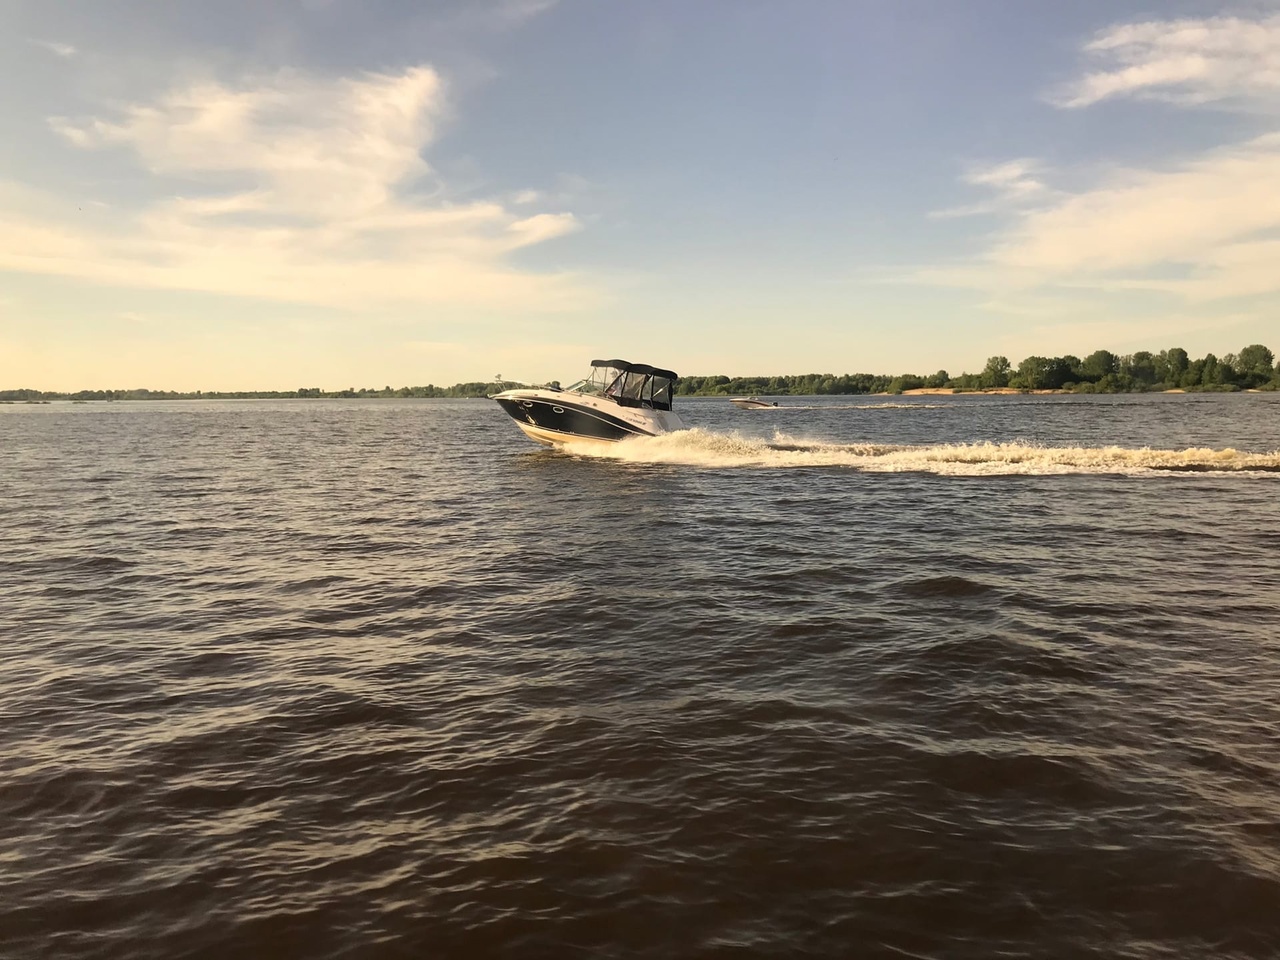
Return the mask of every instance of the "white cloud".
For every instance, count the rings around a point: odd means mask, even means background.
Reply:
[[[992,167],[974,169],[967,174],[964,179],[971,184],[992,186],[1011,190],[1016,193],[1037,192],[1044,186],[1032,177],[1032,173],[1038,165],[1034,160],[1020,159],[999,164]]]
[[[70,44],[61,42],[35,39],[31,39],[27,41],[36,46],[44,48],[57,56],[65,59],[75,56],[78,51],[76,47]]]
[[[510,224],[507,229],[512,249],[535,244],[563,235],[577,228],[577,222],[572,214],[540,214]]]
[[[1199,309],[1212,300],[1280,295],[1280,130],[1169,162],[1162,169],[1110,169],[1090,186],[1070,192],[1051,187],[1038,163],[1022,159],[968,172],[962,180],[995,193],[988,203],[934,214],[948,217],[977,211],[1007,214],[1006,227],[984,241],[986,247],[968,262],[927,269],[915,275],[931,283],[972,287],[989,292],[993,311],[1016,304],[1015,313],[1033,317],[1042,304],[1075,294],[1108,295],[1114,302],[1156,292]],[[1060,107],[1082,107],[1115,96],[1156,97],[1196,103],[1222,101],[1280,104],[1280,15],[1258,20],[1220,18],[1120,25],[1101,32],[1084,49],[1107,60],[1109,69],[1084,76],[1059,103]]]
[[[449,33],[460,32],[500,33],[518,28],[528,21],[542,15],[558,5],[559,0],[466,0],[461,4],[447,5],[433,20],[437,29]]]
[[[930,216],[937,219],[996,213],[1024,207],[1029,203],[1042,202],[1051,191],[1040,178],[1042,169],[1039,163],[1031,159],[1023,158],[990,166],[973,168],[961,178],[970,185],[986,189],[992,194],[991,198],[981,203],[933,211]]]
[[[430,67],[417,67],[401,73],[328,80],[292,72],[233,87],[207,81],[174,90],[154,101],[130,105],[114,117],[79,120],[52,118],[50,126],[77,150],[129,150],[145,168],[152,199],[135,211],[70,210],[57,199],[16,184],[0,185],[0,213],[7,225],[0,239],[0,269],[66,275],[116,285],[204,291],[333,306],[440,304],[562,309],[594,302],[598,295],[573,276],[524,272],[507,262],[510,252],[578,230],[579,222],[570,212],[514,213],[499,201],[448,202],[424,199],[440,190],[419,190],[432,171],[422,156],[446,110],[443,83]]]
[[[505,26],[513,26],[535,17],[549,10],[558,4],[558,0],[499,0],[493,7],[490,15],[494,17],[496,21]]]
[[[1116,175],[1112,181],[1027,213],[988,255],[993,264],[1051,276],[1088,272],[1131,271],[1164,263],[1197,265],[1223,244],[1247,242],[1253,234],[1280,227],[1280,134],[1270,134],[1242,144],[1220,149],[1168,171],[1134,171]],[[1280,287],[1280,270],[1276,271],[1276,284]]]
[[[228,182],[266,187],[281,211],[309,215],[359,213],[390,202],[396,187],[429,171],[418,150],[432,139],[434,123],[443,110],[443,86],[436,72],[420,66],[399,75],[368,75],[355,80],[317,81],[298,74],[285,73],[257,86],[235,90],[210,82],[169,93],[155,105],[131,105],[120,122],[97,120],[80,126],[58,117],[53,127],[80,147],[131,146],[152,172],[170,175],[221,175]]]
[[[1059,105],[1071,108],[1085,107],[1115,97],[1136,96],[1190,104],[1217,102],[1248,102],[1280,107],[1280,14],[1256,20],[1233,17],[1163,21],[1119,25],[1100,32],[1085,48],[1102,66],[1061,90],[1054,99]]]
[[[1280,132],[1213,151],[1166,170],[1120,170],[1092,188],[1069,194],[1046,189],[1042,203],[1015,213],[1013,221],[977,258],[965,264],[928,269],[915,275],[930,282],[989,290],[995,296],[1041,287],[1071,287],[1113,291],[1158,291],[1191,301],[1280,293],[1280,154]]]

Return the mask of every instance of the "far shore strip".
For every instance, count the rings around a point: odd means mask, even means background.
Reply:
[[[907,396],[932,395],[968,395],[972,394],[999,395],[1015,395],[1019,394],[1050,395],[1071,394],[1076,391],[1057,389],[1023,389],[1010,387],[998,388],[986,388],[970,390],[959,390],[955,388],[942,387],[938,388],[919,388],[903,390],[900,395]],[[1181,388],[1174,388],[1159,392],[1174,394],[1181,394],[1187,392]],[[895,395],[883,391],[875,396],[886,396]],[[1243,391],[1247,392],[1260,392],[1258,391]]]

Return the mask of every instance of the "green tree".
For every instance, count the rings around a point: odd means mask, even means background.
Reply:
[[[1044,389],[1048,378],[1049,358],[1034,356],[1024,358],[1009,381],[1013,386],[1023,389]]]
[[[1186,388],[1198,387],[1202,381],[1205,362],[1203,358],[1189,361],[1183,374],[1180,379],[1180,385]]]
[[[899,394],[907,390],[918,389],[924,385],[924,381],[921,377],[911,374],[905,374],[901,376],[893,379],[890,384],[887,392]]]
[[[1157,382],[1155,356],[1147,351],[1140,351],[1122,360],[1121,369],[1134,383],[1146,387]]]
[[[1117,358],[1108,350],[1098,350],[1086,357],[1080,364],[1080,379],[1092,382],[1097,382],[1106,376],[1117,372]]]
[[[1236,368],[1244,387],[1255,387],[1265,383],[1272,378],[1273,370],[1272,365],[1275,358],[1271,350],[1260,344],[1253,344],[1241,350],[1237,360]]]
[[[1220,383],[1219,361],[1214,354],[1208,353],[1202,361],[1201,374],[1199,382],[1201,386],[1210,386]]]
[[[1050,358],[1034,356],[1024,359],[1009,384],[1024,389],[1060,389],[1073,379],[1074,371],[1069,361],[1076,358],[1060,357]]]
[[[993,356],[988,360],[980,379],[980,383],[983,388],[1003,388],[1009,385],[1011,366],[1009,360],[1003,356]]]

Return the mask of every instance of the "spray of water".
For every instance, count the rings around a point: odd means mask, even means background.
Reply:
[[[1225,473],[1280,474],[1280,451],[1263,454],[1224,449],[1195,448],[1180,450],[1139,449],[1119,447],[1056,447],[1017,443],[967,443],[928,445],[836,444],[794,438],[778,432],[771,441],[696,428],[653,437],[639,438],[572,452],[635,463],[676,464],[707,468],[766,468],[839,467],[871,472],[928,472],[947,475],[1001,475],[1102,474],[1155,475],[1173,473]]]

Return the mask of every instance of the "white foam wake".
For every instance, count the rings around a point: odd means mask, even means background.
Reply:
[[[947,475],[1037,475],[1085,473],[1134,475],[1178,473],[1280,473],[1280,451],[1264,454],[1205,448],[1170,450],[1118,447],[1056,447],[1017,443],[969,443],[928,445],[834,444],[793,438],[780,433],[768,440],[695,428],[654,437],[637,438],[580,452],[586,454],[636,463],[666,463],[712,468],[763,468],[842,467],[875,472],[928,472]]]
[[[747,412],[765,412],[780,413],[819,410],[829,411],[840,410],[928,410],[945,408],[947,404],[931,403],[879,402],[873,403],[808,405],[791,403],[784,400],[777,405],[751,409]]]

